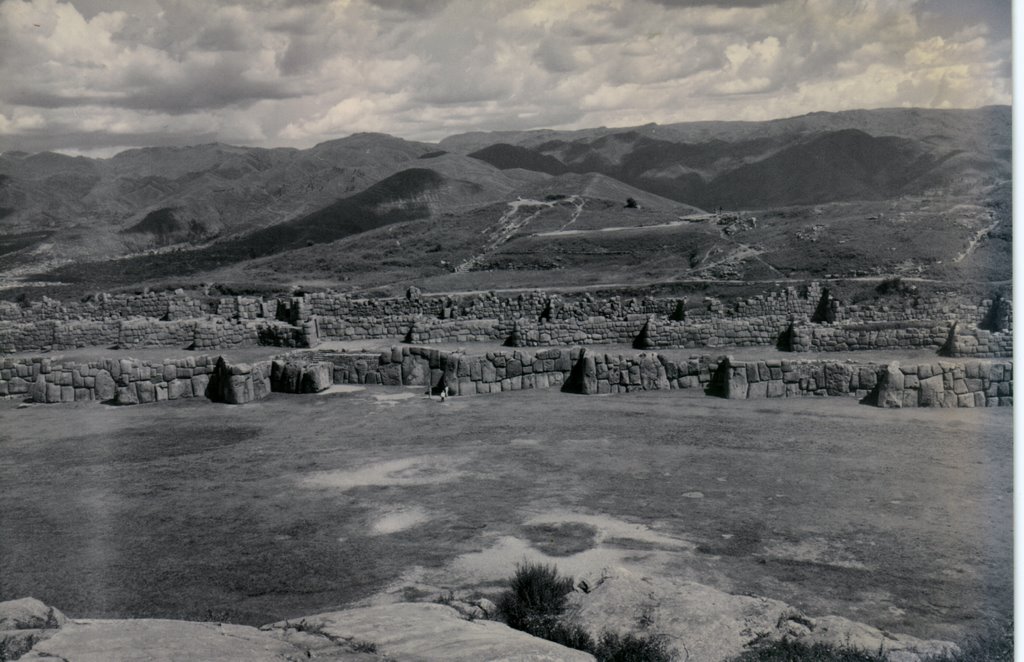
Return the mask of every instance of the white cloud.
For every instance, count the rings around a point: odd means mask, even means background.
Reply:
[[[459,131],[509,128],[607,126],[700,119],[765,119],[820,110],[903,105],[961,107],[1010,102],[1010,40],[999,22],[1009,14],[996,0],[986,0],[976,19],[949,0],[709,0],[699,2],[603,0],[510,0],[500,3],[376,0],[259,0],[235,4],[201,0],[1,0],[0,19],[0,148],[100,150],[112,145],[217,141],[304,146],[356,131],[382,131],[417,139],[436,139]]]

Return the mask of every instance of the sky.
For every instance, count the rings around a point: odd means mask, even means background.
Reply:
[[[703,120],[762,120],[820,111],[888,107],[966,108],[1011,103],[1011,0],[450,0],[0,0],[0,150],[54,151],[103,157],[129,147],[220,142],[261,147],[302,147],[368,130],[431,142],[467,131],[638,125]]]

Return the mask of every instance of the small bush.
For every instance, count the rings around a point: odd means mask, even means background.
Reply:
[[[542,633],[530,633],[536,636],[567,647],[587,652],[594,653],[596,647],[592,637],[582,626],[574,623],[564,623],[557,621],[552,621]]]
[[[509,626],[564,646],[593,654],[599,662],[669,662],[672,656],[663,637],[658,636],[620,635],[606,631],[598,643],[580,624],[562,621],[567,595],[575,589],[572,577],[561,577],[555,566],[527,563],[517,566],[514,576],[509,579],[509,588],[497,599],[498,612]]]
[[[360,640],[354,640],[350,642],[350,647],[353,652],[370,653],[378,653],[377,645],[373,642]]]
[[[600,662],[669,662],[672,658],[672,653],[669,649],[666,638],[661,636],[645,636],[629,633],[622,635],[605,631],[598,646],[591,651]]]
[[[887,658],[882,652],[876,652],[872,653],[847,647],[838,647],[820,643],[811,645],[797,641],[785,640],[779,640],[762,644],[755,647],[734,658],[732,662],[886,662]]]
[[[573,591],[573,579],[569,577],[561,577],[555,567],[543,564],[527,563],[518,566],[514,575],[509,581],[509,589],[502,593],[497,602],[498,612],[509,626],[532,634],[549,630],[564,610],[567,595]]]
[[[912,284],[906,283],[899,277],[893,277],[882,281],[876,286],[875,291],[878,295],[886,296],[887,295],[913,295],[917,294],[918,290],[917,286]]]

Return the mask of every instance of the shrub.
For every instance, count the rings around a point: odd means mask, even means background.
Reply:
[[[582,626],[574,623],[565,623],[555,620],[548,624],[543,632],[531,634],[567,647],[587,652],[594,653],[596,647],[592,637]]]
[[[878,295],[912,295],[917,294],[918,288],[912,284],[906,283],[899,277],[893,277],[882,281],[876,286],[875,290]]]
[[[598,643],[580,624],[562,621],[567,595],[573,591],[574,582],[571,577],[562,577],[553,565],[526,563],[518,566],[514,575],[509,580],[509,588],[497,600],[498,612],[509,626],[564,646],[593,654],[599,662],[668,662],[672,657],[664,638],[659,636],[620,635],[606,631]]]
[[[672,658],[672,653],[669,649],[665,637],[655,635],[649,636],[637,635],[630,633],[620,635],[610,632],[605,632],[602,637],[598,646],[591,651],[600,662],[669,662]]]
[[[368,653],[377,653],[378,651],[377,645],[373,642],[360,640],[352,640],[349,645],[353,652]]]
[[[802,642],[783,639],[760,644],[735,658],[731,662],[886,662],[887,658],[882,652],[868,652],[846,647],[840,647],[819,643],[810,645]]]
[[[573,591],[573,579],[569,577],[561,577],[554,566],[534,563],[525,563],[518,566],[514,575],[509,580],[509,589],[502,593],[497,602],[498,611],[509,626],[539,636],[535,631],[540,632],[550,630],[564,610],[567,594]]]

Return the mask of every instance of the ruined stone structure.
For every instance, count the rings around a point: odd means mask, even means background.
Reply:
[[[906,366],[819,360],[807,361],[776,360],[737,362],[728,357],[697,356],[675,360],[650,351],[624,356],[591,351],[583,347],[542,349],[534,353],[520,350],[472,355],[423,347],[396,347],[381,353],[300,351],[266,362],[229,364],[221,357],[199,356],[156,363],[127,359],[110,359],[83,364],[54,362],[46,358],[4,359],[0,366],[0,396],[27,396],[36,402],[51,403],[98,400],[127,405],[200,397],[230,404],[242,404],[263,398],[271,392],[316,393],[334,384],[369,384],[389,386],[421,386],[433,393],[443,391],[452,395],[486,394],[507,391],[556,388],[582,394],[606,394],[656,390],[701,389],[709,395],[735,399],[817,396],[852,396],[882,407],[969,407],[1013,405],[1012,363],[973,361],[962,363],[944,361]]]
[[[851,351],[863,349],[931,348],[953,357],[1000,357],[1012,355],[1011,302],[1003,298],[972,303],[961,296],[908,297],[846,306],[814,282],[802,292],[790,287],[726,304],[712,297],[694,304],[675,298],[597,298],[587,295],[562,298],[538,292],[502,297],[491,294],[456,297],[418,294],[399,298],[363,299],[327,292],[271,299],[245,297],[195,298],[178,291],[131,296],[102,295],[82,303],[60,303],[47,299],[24,306],[0,303],[0,350],[7,352],[60,350],[88,346],[168,346],[204,350],[259,344],[286,347],[315,347],[323,340],[403,339],[410,343],[495,342],[524,347],[602,344],[625,344],[644,349],[761,346],[774,346],[787,351]]]

